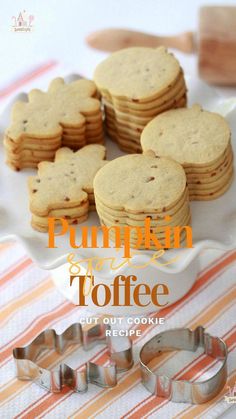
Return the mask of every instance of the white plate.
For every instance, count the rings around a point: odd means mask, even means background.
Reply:
[[[41,267],[45,269],[53,269],[65,263],[68,254],[71,250],[68,243],[68,237],[61,237],[57,239],[58,249],[47,249],[47,242],[48,238],[47,234],[39,233],[33,230],[30,225],[30,214],[28,206],[27,177],[36,172],[32,170],[24,170],[20,172],[14,172],[4,164],[4,152],[1,140],[0,151],[0,187],[1,193],[0,200],[0,241],[5,241],[11,239],[16,239],[22,242],[31,258]],[[213,201],[191,203],[194,249],[169,250],[163,258],[164,261],[177,254],[179,256],[177,262],[170,265],[161,266],[157,269],[164,273],[179,273],[186,269],[203,248],[211,248],[228,249],[236,247],[236,182],[234,181],[230,189],[221,197]],[[236,150],[236,98],[225,101],[218,97],[212,88],[197,80],[187,78],[189,105],[199,103],[206,109],[218,111],[227,117],[232,130],[232,141],[234,150]],[[87,258],[95,256],[109,257],[114,255],[114,249],[79,249],[75,251],[78,258]],[[0,132],[3,133],[9,122],[10,109],[14,101],[21,99],[25,100],[26,95],[22,93],[6,108],[0,119]],[[123,154],[116,145],[107,139],[108,160]],[[133,262],[145,263],[150,257],[151,252],[141,251],[134,257]],[[86,225],[99,225],[98,218],[95,212],[90,214]],[[105,264],[101,273],[103,277],[110,278],[114,273]],[[122,260],[123,252],[122,248],[119,252],[115,251],[117,260]],[[69,76],[68,81],[72,80],[76,76]],[[120,268],[119,273],[123,272],[125,268]]]

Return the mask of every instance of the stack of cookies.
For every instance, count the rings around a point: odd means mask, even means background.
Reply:
[[[130,232],[130,241],[131,247],[142,249],[146,248],[157,249],[156,243],[147,244],[145,234],[146,219],[150,220],[151,233],[156,234],[159,244],[164,247],[171,247],[167,242],[168,238],[166,232],[167,226],[170,231],[169,235],[170,241],[173,246],[174,236],[174,226],[187,226],[190,222],[190,214],[188,193],[188,189],[186,185],[186,175],[181,165],[173,160],[163,157],[159,158],[155,157],[153,151],[143,155],[137,154],[124,156],[111,161],[104,166],[96,175],[94,181],[94,192],[97,212],[99,216],[101,224],[108,227],[115,226],[124,227],[129,226],[133,226]],[[115,240],[115,233],[114,229],[109,229],[110,237]],[[181,229],[181,240],[185,240],[185,229]],[[141,240],[137,230],[137,225],[142,232],[142,236]],[[120,236],[122,241],[124,238],[124,233],[121,228]]]
[[[139,47],[129,48],[114,53],[97,66],[94,76],[94,80],[102,96],[106,116],[105,123],[107,131],[110,137],[116,141],[122,150],[130,153],[135,152],[141,152],[140,136],[147,123],[157,115],[166,110],[173,108],[177,108],[186,106],[186,87],[183,72],[176,58],[163,47],[157,48],[158,49]]]
[[[153,119],[145,128],[142,134],[141,141],[142,147],[144,151],[151,150],[158,156],[163,156],[173,158],[182,165],[186,174],[189,189],[190,199],[195,200],[212,200],[222,195],[229,187],[233,178],[233,155],[231,143],[231,136],[230,129],[225,119],[218,114],[205,111],[198,105],[194,105],[192,108],[186,109],[171,110],[160,115]]]
[[[48,217],[58,218],[58,220],[54,220],[55,224],[60,223],[59,218],[65,218],[69,224],[77,224],[86,220],[88,216],[88,212],[95,209],[95,204],[93,184],[94,177],[99,169],[106,163],[105,158],[105,147],[101,145],[87,145],[76,153],[70,149],[65,147],[58,150],[55,157],[55,162],[50,162],[46,161],[39,163],[37,176],[30,177],[28,182],[30,201],[30,208],[32,215],[31,223],[33,228],[38,231],[44,232],[48,230]]]
[[[11,123],[5,134],[4,143],[7,159],[7,163],[15,170],[19,170],[23,168],[36,168],[39,162],[44,160],[53,161],[56,150],[63,145],[76,150],[87,144],[103,142],[103,130],[102,113],[100,107],[100,102],[97,98],[98,93],[94,82],[84,79],[65,84],[63,78],[58,78],[52,81],[47,92],[43,92],[37,89],[32,90],[29,94],[27,102],[16,102],[12,108]]]

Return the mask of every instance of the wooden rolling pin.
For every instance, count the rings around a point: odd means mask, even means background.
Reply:
[[[157,36],[149,34],[142,32],[125,29],[110,28],[91,33],[86,39],[87,43],[93,48],[109,52],[113,52],[120,49],[129,47],[134,46],[157,47],[161,45],[167,47],[174,48],[186,53],[190,53],[194,51],[194,38],[192,32],[185,32],[181,34],[174,36]]]
[[[205,6],[200,9],[198,33],[189,32],[185,32],[176,36],[164,37],[157,36],[141,32],[124,29],[107,29],[92,33],[87,37],[86,41],[91,47],[105,51],[112,52],[126,47],[135,46],[145,46],[156,47],[163,45],[167,47],[174,48],[186,53],[198,52],[198,65],[200,77],[210,83],[222,85],[236,86],[236,7],[232,6]]]

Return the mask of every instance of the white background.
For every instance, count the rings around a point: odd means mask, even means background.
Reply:
[[[64,74],[72,72],[77,72],[88,77],[92,77],[93,71],[97,63],[104,58],[106,54],[89,49],[84,42],[85,36],[97,29],[112,27],[125,27],[162,35],[170,35],[189,30],[198,31],[198,13],[200,5],[209,4],[232,4],[236,6],[236,1],[198,0],[57,0],[0,0],[0,55],[1,59],[0,80],[0,91],[18,78],[47,60],[56,59],[62,64]],[[19,12],[24,10],[35,17],[33,31],[29,33],[15,32],[11,31],[12,16],[18,16]],[[187,74],[197,77],[197,54],[187,55],[175,52]],[[236,95],[236,89],[217,88],[220,94],[230,96]],[[31,86],[25,86],[26,91]],[[233,411],[230,417],[234,417]]]
[[[106,54],[89,49],[84,42],[85,36],[95,30],[107,27],[123,27],[141,30],[156,34],[170,35],[187,30],[194,30],[197,34],[199,7],[207,2],[209,4],[232,4],[236,5],[236,1],[197,0],[58,0],[0,0],[0,55],[1,59],[0,82],[0,90],[21,75],[48,59],[56,59],[67,65],[69,70],[76,71],[91,78],[95,66]],[[17,16],[22,9],[35,16],[33,32],[27,33],[11,32],[12,16]],[[191,75],[197,75],[197,54],[188,55],[177,53],[179,59],[186,72]],[[236,93],[236,89],[219,89],[222,94],[229,96]]]

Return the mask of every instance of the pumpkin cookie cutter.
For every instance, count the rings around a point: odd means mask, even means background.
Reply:
[[[175,402],[180,402],[196,404],[204,403],[216,396],[225,385],[227,378],[227,347],[225,343],[221,338],[209,335],[201,325],[194,330],[187,329],[171,329],[158,334],[144,344],[140,352],[140,361],[142,382],[145,387],[154,395],[168,399]],[[148,366],[151,361],[159,355],[166,351],[181,350],[196,351],[199,347],[203,348],[205,354],[210,356],[215,359],[223,361],[220,367],[210,378],[203,381],[192,382],[184,380],[173,379],[167,376],[152,371]]]
[[[39,334],[28,346],[13,349],[13,356],[15,360],[17,369],[17,378],[24,380],[31,380],[50,392],[60,392],[64,386],[68,386],[76,392],[85,392],[88,388],[88,383],[92,383],[102,387],[114,387],[117,383],[117,373],[125,371],[131,368],[133,364],[132,348],[132,344],[128,337],[114,337],[106,336],[106,332],[110,327],[101,323],[96,324],[89,328],[83,329],[80,323],[75,323],[69,327],[61,334],[57,334],[54,329],[47,329]],[[104,366],[88,361],[78,368],[74,369],[65,363],[61,363],[57,369],[47,369],[40,367],[37,363],[37,359],[44,349],[52,349],[59,354],[63,354],[68,346],[73,345],[81,345],[85,351],[89,349],[99,342],[106,343],[109,353],[110,360],[109,365]]]

